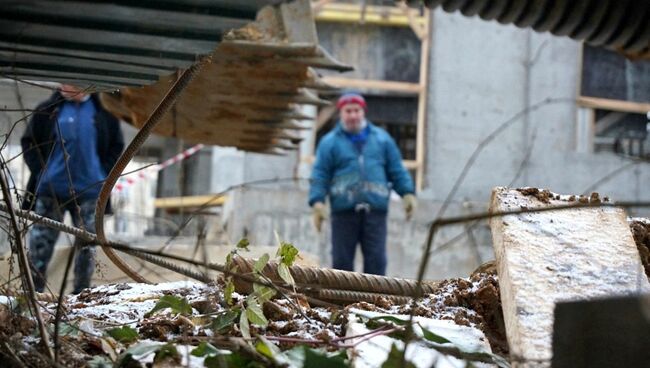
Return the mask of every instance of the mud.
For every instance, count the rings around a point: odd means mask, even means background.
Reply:
[[[147,338],[158,341],[168,341],[170,336],[179,335],[186,335],[184,336],[192,335],[194,326],[190,320],[181,316],[177,316],[171,320],[167,315],[162,317],[155,317],[151,319],[147,319],[139,323],[137,327],[141,336]]]
[[[630,224],[630,228],[637,246],[646,275],[650,279],[650,223],[646,222],[638,221],[632,221]]]
[[[588,203],[596,204],[610,201],[609,197],[606,196],[601,198],[600,194],[596,192],[592,192],[589,196],[582,195],[576,196],[577,195],[564,196],[554,193],[547,189],[531,188],[520,188],[516,190],[525,196],[530,196],[535,198],[545,204],[550,204],[551,200],[571,202]]]
[[[35,321],[24,316],[15,311],[13,311],[6,305],[0,304],[0,334],[2,335],[9,336],[17,334],[26,335],[30,334],[36,326]]]
[[[433,308],[448,309],[458,308],[453,315],[453,319],[457,324],[466,325],[474,325],[481,329],[486,336],[494,352],[503,355],[508,355],[509,351],[506,335],[498,281],[494,263],[481,267],[485,269],[474,273],[469,279],[455,279],[447,280],[440,284],[439,290],[430,297],[438,303],[433,304]],[[466,313],[464,309],[468,310],[475,313]],[[438,302],[443,301],[443,306]]]
[[[257,41],[268,40],[268,36],[254,24],[249,24],[241,28],[230,30],[227,34],[223,36],[223,39],[229,41],[238,41],[236,40],[245,41]]]
[[[537,188],[520,188],[516,190],[526,196],[532,196],[536,198],[543,203],[549,204],[551,199],[554,199],[554,195],[547,189],[541,190]]]

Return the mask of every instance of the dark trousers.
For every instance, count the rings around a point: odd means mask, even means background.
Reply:
[[[29,249],[30,259],[35,269],[32,273],[36,290],[43,293],[46,281],[47,268],[50,261],[59,235],[59,231],[41,224],[35,223],[29,234]],[[81,214],[76,209],[73,202],[63,208],[57,209],[57,203],[53,198],[39,197],[36,201],[34,211],[40,215],[58,221],[62,221],[65,211],[69,211],[75,226],[82,227],[91,232],[95,232],[94,214],[95,210],[95,199],[85,200],[81,199],[77,200]],[[73,293],[78,293],[83,289],[89,287],[95,266],[94,258],[95,252],[95,246],[87,245],[70,251],[76,251],[74,263],[74,287]],[[75,239],[76,246],[80,239]]]
[[[360,243],[363,256],[364,272],[372,274],[385,275],[387,262],[386,249],[387,225],[387,211],[358,212],[350,211],[332,213],[331,219],[332,239],[332,252],[333,268],[343,270],[353,271],[356,248]]]

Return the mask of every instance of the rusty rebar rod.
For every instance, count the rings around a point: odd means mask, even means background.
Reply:
[[[415,294],[417,286],[416,280],[375,275],[324,268],[310,267],[294,265],[289,268],[298,287],[311,287],[323,289],[331,289],[402,296],[411,296]],[[239,271],[243,273],[252,273],[254,260],[234,256],[233,260]],[[263,270],[264,274],[272,280],[282,282],[278,275],[276,262],[269,262]],[[434,292],[438,283],[429,281],[422,284],[422,290],[426,293]],[[244,283],[235,284],[241,290],[249,290],[251,286]]]
[[[107,256],[114,264],[135,281],[139,282],[150,283],[134,270],[108,245],[104,230],[104,216],[106,207],[109,200],[111,191],[127,165],[135,155],[153,129],[160,121],[165,114],[174,104],[182,92],[185,88],[207,62],[209,62],[209,58],[205,58],[199,62],[194,64],[189,68],[184,71],[151,114],[145,123],[119,158],[107,176],[100,191],[95,210],[95,222],[97,238],[103,250]]]

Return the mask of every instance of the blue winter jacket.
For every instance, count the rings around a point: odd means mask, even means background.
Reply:
[[[346,135],[339,122],[335,128],[323,137],[318,146],[315,163],[312,171],[309,198],[310,206],[317,202],[324,202],[328,195],[332,212],[339,212],[354,209],[357,204],[366,203],[374,210],[387,211],[390,192],[392,188],[401,196],[414,192],[413,182],[409,174],[404,167],[398,147],[390,135],[384,130],[368,122],[370,131],[367,140],[360,153],[353,143]]]

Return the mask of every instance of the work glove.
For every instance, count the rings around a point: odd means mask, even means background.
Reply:
[[[326,218],[326,212],[325,205],[321,202],[317,202],[313,204],[312,209],[313,215],[313,221],[316,229],[319,233],[321,230],[322,224],[323,222]]]
[[[407,194],[402,198],[403,206],[404,208],[407,221],[411,219],[413,214],[414,213],[417,206],[417,200],[414,194]]]

